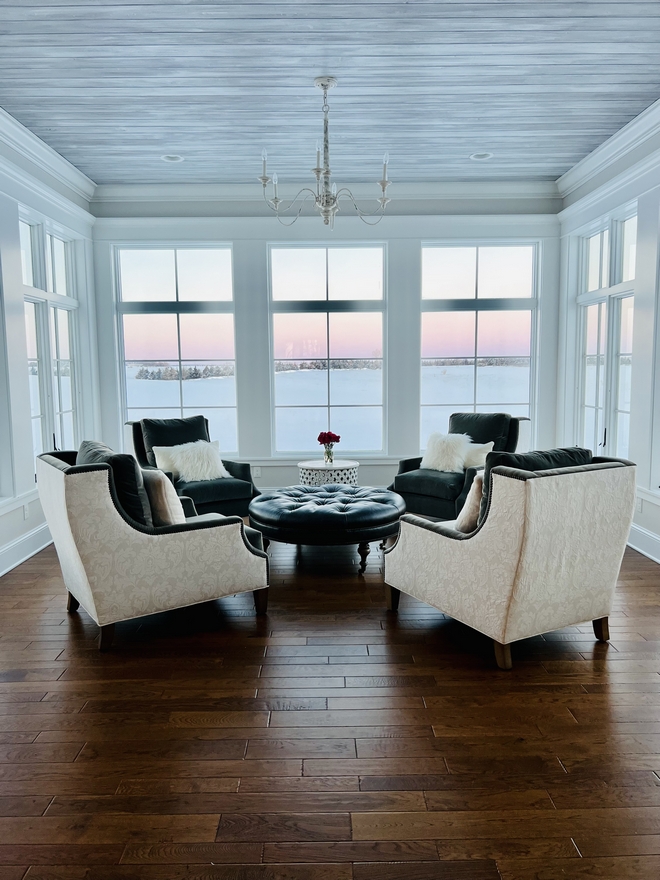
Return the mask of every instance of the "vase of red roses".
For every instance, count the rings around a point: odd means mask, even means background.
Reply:
[[[334,454],[333,450],[334,444],[340,442],[340,436],[330,431],[321,432],[318,437],[318,441],[324,448],[324,463],[328,465],[332,465],[334,458]]]

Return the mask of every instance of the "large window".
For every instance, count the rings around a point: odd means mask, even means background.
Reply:
[[[597,453],[627,457],[630,431],[631,381],[637,217],[609,220],[598,232],[582,237],[582,259],[581,288],[578,298],[581,319],[580,432],[579,442]]]
[[[118,254],[118,270],[124,358],[126,416],[130,421],[142,418],[174,418],[202,414],[208,419],[211,438],[219,441],[222,452],[236,452],[238,448],[236,408],[235,361],[231,251],[228,247],[197,248],[120,248]]]
[[[430,432],[447,430],[449,416],[456,411],[490,412],[503,411],[516,415],[528,416],[530,411],[532,321],[535,305],[534,263],[535,249],[532,245],[490,246],[425,246],[422,250],[422,325],[421,444],[424,449]]]
[[[75,371],[75,319],[78,306],[70,276],[70,269],[74,243],[50,232],[45,224],[21,219],[19,225],[23,283],[25,295],[25,316],[33,448],[35,456],[48,449],[73,449],[77,443],[77,391]]]
[[[317,437],[320,431],[331,430],[340,435],[342,451],[372,452],[383,451],[383,246],[360,247],[272,247],[271,252],[271,289],[275,451],[280,453],[318,451]]]

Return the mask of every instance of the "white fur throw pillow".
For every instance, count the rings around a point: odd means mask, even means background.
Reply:
[[[482,444],[471,443],[468,447],[465,459],[465,468],[472,467],[484,467],[485,465],[486,456],[493,450],[494,442]]]
[[[419,467],[441,471],[461,473],[465,467],[464,462],[471,439],[467,434],[452,434],[432,433],[429,437],[426,450]]]
[[[187,482],[196,481],[203,481],[230,477],[221,460],[218,441],[210,441],[201,440],[193,442],[169,447],[153,447],[157,465],[162,470],[172,472],[175,477]]]
[[[459,514],[454,524],[454,528],[458,531],[466,533],[470,533],[476,530],[479,516],[483,487],[483,472],[475,475],[464,505]]]
[[[150,504],[153,522],[155,526],[160,526],[180,524],[184,524],[186,519],[182,505],[174,487],[168,478],[161,470],[151,469],[143,469],[142,473],[145,487]]]

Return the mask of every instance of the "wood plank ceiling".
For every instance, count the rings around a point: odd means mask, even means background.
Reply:
[[[340,80],[330,99],[333,170],[339,179],[352,182],[377,180],[383,151],[390,151],[392,177],[401,183],[452,180],[555,179],[660,97],[660,2],[534,0],[354,0],[348,3],[295,0],[249,2],[78,0],[74,3],[0,0],[0,105],[98,183],[256,183],[264,145],[283,180],[303,180],[314,163],[314,148],[321,129],[321,93],[312,86],[314,76],[331,73]],[[476,151],[493,152],[493,159],[480,163],[468,159]],[[170,165],[161,160],[163,154],[181,154],[186,161]]]

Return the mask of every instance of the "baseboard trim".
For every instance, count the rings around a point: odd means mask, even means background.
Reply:
[[[43,524],[3,547],[0,551],[0,576],[4,575],[49,545],[52,541],[47,524]]]
[[[640,526],[633,524],[631,528],[628,544],[631,547],[657,563],[660,563],[660,536]]]

